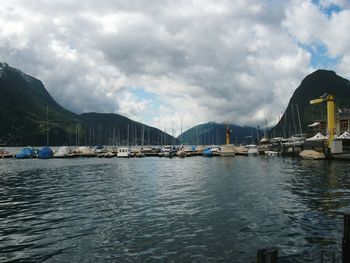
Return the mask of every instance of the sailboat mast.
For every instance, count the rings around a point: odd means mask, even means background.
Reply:
[[[148,142],[148,146],[150,146],[150,130],[148,126],[147,128]]]
[[[166,132],[166,127],[165,125],[162,131],[163,139],[163,145],[166,145],[167,141]]]
[[[127,124],[127,146],[129,146],[129,124]]]
[[[291,104],[291,108],[293,121],[294,130],[294,134],[295,136],[297,132],[296,131],[296,126],[295,121],[293,108],[293,104]]]
[[[136,147],[137,143],[137,127],[135,123],[134,125],[134,144]]]
[[[205,145],[205,133],[204,124],[203,127],[203,145]]]
[[[113,140],[112,144],[113,142],[113,146],[115,146],[115,127],[113,127],[113,137],[112,142]]]
[[[76,143],[75,141],[77,147],[78,145],[78,125],[76,122],[76,135],[75,133],[76,137]]]
[[[88,142],[87,133],[87,125],[86,124],[82,127],[84,127],[84,132],[85,142],[85,146],[87,146],[88,145],[87,140]]]
[[[47,143],[46,141],[47,147],[49,144],[49,132],[48,117],[48,113],[49,115],[48,110],[48,105],[46,105],[46,131],[47,129],[46,134],[47,132],[46,137],[47,137],[46,139]]]
[[[180,138],[181,142],[181,146],[182,144],[182,117],[181,120],[181,132],[180,130],[181,134]]]
[[[142,134],[141,141],[141,145],[143,148],[144,140],[144,124],[142,127]]]
[[[173,122],[173,120],[171,124],[172,124],[172,130],[173,142],[173,146],[175,143],[174,139],[175,141],[174,135]]]
[[[161,129],[160,127],[159,133],[158,131],[159,135],[160,141],[159,139],[160,145],[163,145],[163,134]]]
[[[289,137],[287,134],[287,120],[286,122],[287,118],[287,111],[286,109],[285,113],[284,117],[285,115],[284,122],[284,136],[282,137],[286,138],[288,136]]]
[[[299,125],[300,131],[300,136],[302,136],[302,130],[300,118],[299,111],[297,103],[296,106],[297,112]]]
[[[268,125],[267,120],[265,117],[266,131],[266,136],[264,137],[268,138]]]
[[[70,125],[69,123],[70,127],[69,125],[69,144],[71,147],[72,143],[72,130],[71,121],[71,117],[69,120]]]

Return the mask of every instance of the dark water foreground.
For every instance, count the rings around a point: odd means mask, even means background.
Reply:
[[[343,220],[342,214],[350,211],[350,162],[307,161],[298,159],[256,157],[210,158],[194,157],[185,159],[164,159],[159,158],[127,159],[13,160],[0,160],[0,262],[238,262],[255,262],[257,249],[269,246],[278,248],[281,262],[320,262],[320,250],[335,251],[340,257]]]

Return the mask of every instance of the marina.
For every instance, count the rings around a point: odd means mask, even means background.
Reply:
[[[266,156],[298,156],[299,152],[294,149],[281,146],[277,151],[271,151],[272,147],[261,147],[254,145],[241,146],[227,145],[168,145],[166,146],[150,146],[146,147],[134,146],[101,146],[95,147],[87,146],[71,147],[67,146],[50,148],[46,146],[37,148],[29,147],[25,147],[22,149],[19,147],[8,147],[0,152],[0,158],[11,158],[22,159],[39,158],[43,159],[56,158],[73,158],[84,157],[89,158],[93,157],[104,158],[122,158],[145,157],[167,157],[165,158],[179,157],[183,158],[196,156],[211,157],[232,157],[236,155],[251,156],[255,156],[259,155]],[[45,158],[40,157],[40,152],[45,151],[52,151],[51,155],[48,152]]]
[[[70,147],[64,146],[54,150],[47,146],[37,149],[30,147],[23,148],[20,152],[14,153],[1,149],[0,153],[0,157],[5,158],[15,157],[16,159],[37,158],[43,159],[56,158],[65,158],[88,157],[111,158],[115,157],[122,158],[155,156],[172,158],[176,156],[181,158],[194,156],[213,157],[222,157],[239,155],[250,156],[257,156],[260,154],[267,156],[290,156],[294,157],[298,156],[302,158],[314,160],[330,159],[350,160],[350,122],[343,123],[342,128],[348,127],[341,135],[339,112],[336,116],[335,107],[335,95],[325,94],[319,98],[311,100],[309,104],[316,104],[327,102],[327,109],[326,136],[318,131],[313,137],[306,138],[306,134],[302,134],[301,126],[299,135],[294,135],[289,138],[277,137],[271,139],[264,137],[258,140],[257,144],[252,144],[238,145],[230,144],[232,130],[226,125],[225,135],[226,145],[176,145],[174,136],[172,145],[144,146],[144,126],[142,126],[140,141],[142,146],[137,145],[129,146],[129,126],[127,126],[127,145],[119,146],[107,146],[99,145],[94,147],[90,146],[79,146]],[[312,132],[321,124],[315,121],[310,127]],[[47,143],[48,143],[49,134],[47,129]],[[137,141],[136,133],[133,141]],[[180,136],[182,143],[182,133]],[[267,129],[265,135],[268,135]],[[257,134],[259,139],[259,131]]]
[[[259,144],[239,145],[228,144],[226,145],[176,145],[132,146],[83,146],[41,147],[8,147],[0,149],[0,158],[15,158],[19,159],[36,158],[48,159],[51,158],[73,158],[84,157],[89,158],[93,157],[104,158],[161,157],[171,158],[174,157],[179,157],[183,158],[196,156],[211,157],[232,157],[237,155],[246,156],[280,156],[298,157],[312,159],[333,159],[350,160],[350,152],[347,147],[350,143],[350,136],[344,138],[344,134],[334,139],[334,141],[337,145],[337,149],[328,149],[327,138],[321,134],[317,134],[313,137],[305,140],[305,137],[292,137],[288,139],[284,139],[279,137],[270,139],[263,138]]]

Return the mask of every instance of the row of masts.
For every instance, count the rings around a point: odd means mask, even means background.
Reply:
[[[284,138],[288,138],[288,137],[299,134],[302,135],[303,133],[298,105],[296,104],[290,104],[290,112],[292,119],[292,127],[290,124],[287,130],[287,123],[288,107],[285,112],[284,117],[284,123],[283,123],[282,118],[281,116],[278,124],[276,128],[273,132],[275,134],[270,134],[270,136],[274,137],[281,136]],[[268,128],[267,125],[267,121],[266,123],[266,133],[265,137],[269,137],[267,135]],[[298,125],[297,125],[296,121],[296,117],[297,117]],[[275,131],[279,129],[277,132],[277,135]],[[294,111],[294,107],[295,105],[295,109]],[[296,109],[296,114],[295,112]]]
[[[90,125],[83,125],[79,122],[71,119],[69,122],[68,132],[67,145],[74,145],[78,146],[85,145],[147,145],[170,145],[183,144],[182,127],[181,128],[181,134],[178,138],[172,137],[167,133],[167,128],[164,126],[164,131],[160,130],[151,131],[151,128],[143,125],[141,127],[134,124],[128,124],[124,127],[108,125],[106,129],[104,125],[98,123]],[[223,131],[219,128],[213,128],[208,132],[207,128],[198,126],[193,128],[187,138],[188,141],[195,145],[218,145],[225,144],[226,140],[223,140]],[[50,123],[47,125],[46,144],[50,146],[49,135],[49,129]],[[252,129],[252,135],[248,137],[250,143],[253,139],[254,141],[253,134],[254,129]],[[238,139],[237,137],[230,142],[238,144]],[[257,131],[257,136],[255,137],[259,138],[259,131]]]
[[[97,128],[82,125],[79,123],[75,123],[75,132],[70,128],[69,135],[69,145],[72,145],[73,141],[71,136],[75,134],[75,144],[78,146],[82,144],[82,139],[86,145],[99,145],[97,144],[106,145],[140,145],[142,146],[146,144],[150,146],[152,141],[156,141],[162,144],[171,144],[173,140],[175,144],[175,139],[171,140],[169,135],[164,131],[158,130],[156,139],[153,133],[153,138],[151,138],[151,129],[149,128],[145,129],[145,126],[137,127],[137,125],[126,124],[126,136],[122,136],[122,128],[116,126],[111,129],[104,130],[102,124],[97,123]]]
[[[100,123],[87,124],[83,125],[76,119],[69,119],[69,127],[67,127],[68,138],[67,139],[67,144],[71,145],[75,144],[76,146],[85,145],[139,145],[143,146],[145,144],[150,145],[155,141],[159,144],[164,145],[176,143],[174,135],[172,139],[166,132],[166,126],[163,131],[158,129],[157,132],[152,132],[151,128],[144,125],[129,124],[121,126],[116,125],[112,127],[111,123],[107,129]],[[49,108],[46,104],[46,145],[50,145],[50,133],[49,112]],[[126,135],[121,131],[126,130]],[[182,125],[181,130],[182,132]],[[173,133],[173,126],[172,131]],[[182,142],[182,135],[181,140]]]
[[[145,145],[150,145],[154,144],[159,145],[170,145],[183,144],[182,127],[181,128],[181,134],[178,139],[169,136],[166,127],[164,127],[164,131],[158,130],[152,133],[150,128],[143,126],[139,127],[134,124],[127,124],[126,127],[108,127],[105,129],[103,125],[99,123],[90,126],[81,124],[70,119],[68,131],[67,145],[74,145],[78,146],[85,145]],[[191,130],[190,141],[195,145],[216,145],[225,144],[227,141],[222,140],[222,129],[216,128],[209,132],[203,127],[195,127]],[[46,145],[50,145],[49,128],[49,124],[47,125],[46,140]],[[250,142],[254,140],[253,133],[253,128],[252,131],[252,135],[245,139]],[[238,139],[237,137],[230,142],[238,144]],[[257,129],[256,133],[256,137],[259,138],[259,132]],[[123,129],[125,133],[121,133]]]

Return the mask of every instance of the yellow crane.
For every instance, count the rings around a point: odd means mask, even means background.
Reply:
[[[325,93],[325,94],[320,97],[321,98],[314,99],[310,101],[310,104],[317,104],[325,102],[327,102],[327,125],[328,143],[328,147],[330,147],[336,133],[335,124],[335,96],[330,94]]]

